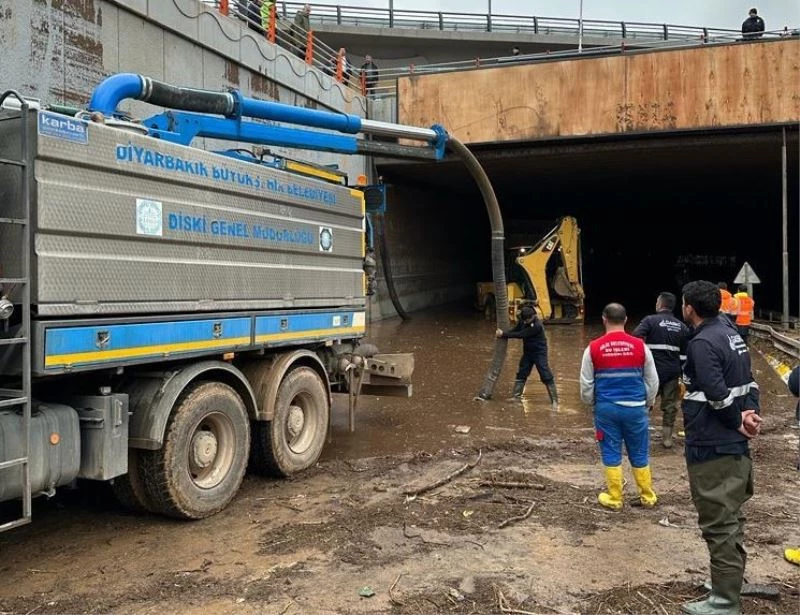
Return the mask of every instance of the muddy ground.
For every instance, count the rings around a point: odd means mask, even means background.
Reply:
[[[225,511],[209,519],[190,523],[128,513],[117,506],[102,487],[87,485],[35,504],[33,525],[0,536],[0,613],[192,613],[227,614],[372,613],[406,615],[422,613],[678,613],[680,602],[704,595],[699,586],[707,575],[707,552],[696,525],[680,444],[670,451],[660,446],[659,412],[653,412],[652,464],[659,505],[652,510],[630,506],[635,488],[627,467],[626,506],[621,513],[608,512],[595,503],[603,481],[599,457],[592,438],[591,415],[577,401],[577,375],[580,353],[597,328],[550,328],[551,358],[563,399],[559,414],[549,412],[543,386],[532,378],[523,404],[494,401],[483,405],[471,400],[485,370],[491,343],[491,326],[468,314],[453,317],[431,314],[404,325],[388,322],[372,330],[382,347],[418,353],[413,400],[369,400],[361,406],[356,434],[347,433],[345,408],[336,406],[332,442],[316,467],[293,480],[277,481],[248,476],[238,496]],[[799,437],[786,387],[756,352],[753,366],[763,394],[766,428],[754,444],[756,495],[747,505],[748,581],[770,585],[781,593],[779,601],[745,597],[744,614],[800,613],[800,568],[783,561],[783,548],[800,544],[800,472],[794,471]],[[512,345],[497,398],[507,396],[520,349]],[[467,435],[454,430],[458,424],[471,427]]]

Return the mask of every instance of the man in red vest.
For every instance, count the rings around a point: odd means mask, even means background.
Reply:
[[[611,303],[604,308],[602,316],[606,334],[590,343],[583,355],[580,377],[580,389],[582,401],[593,404],[596,435],[604,465],[608,490],[599,494],[598,501],[602,506],[619,511],[623,504],[622,442],[624,443],[643,506],[653,507],[658,499],[653,489],[649,461],[649,428],[648,411],[655,399],[660,385],[652,353],[641,339],[625,333],[626,309],[618,303]]]

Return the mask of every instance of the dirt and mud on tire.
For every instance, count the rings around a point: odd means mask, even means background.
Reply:
[[[144,493],[144,504],[149,510],[177,518],[198,519],[210,516],[222,510],[236,494],[246,469],[250,445],[249,421],[244,403],[236,391],[226,384],[215,382],[198,382],[187,387],[176,403],[168,421],[163,446],[157,451],[139,451],[139,465]]]

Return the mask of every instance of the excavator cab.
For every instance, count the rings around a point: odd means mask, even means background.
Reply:
[[[535,242],[527,243],[516,242],[507,252],[506,269],[509,315],[512,322],[517,320],[520,309],[525,305],[533,305],[542,321],[568,323],[582,322],[584,317],[584,293],[582,283],[582,267],[580,251],[580,230],[574,217],[568,216],[560,219],[555,227]],[[493,282],[478,283],[478,307],[483,310],[488,319],[495,319],[495,303]]]

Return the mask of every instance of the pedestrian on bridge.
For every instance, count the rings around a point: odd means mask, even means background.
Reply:
[[[602,318],[606,333],[590,343],[583,354],[580,376],[580,394],[583,402],[594,406],[595,432],[605,470],[607,491],[599,493],[598,501],[602,506],[614,510],[621,510],[623,503],[622,445],[623,441],[639,492],[641,505],[651,507],[657,503],[657,497],[652,487],[652,479],[649,464],[649,423],[648,410],[654,403],[659,387],[658,375],[652,353],[641,339],[625,332],[626,310],[620,303],[610,303],[603,309]]]
[[[689,328],[673,315],[673,311],[676,305],[676,296],[669,292],[663,292],[658,295],[655,307],[656,312],[644,318],[634,330],[633,335],[643,339],[653,356],[659,381],[658,395],[661,399],[662,425],[662,447],[671,449],[673,445],[672,435],[674,424],[680,401],[680,379],[682,371],[682,363],[685,359],[687,341],[689,334]]]
[[[727,320],[719,314],[721,298],[717,285],[707,281],[694,281],[684,285],[682,309],[684,319],[694,331],[687,345],[687,357],[683,373],[687,392],[682,403],[684,425],[686,433],[685,452],[691,496],[698,514],[698,523],[710,554],[711,592],[707,599],[683,604],[680,610],[689,615],[741,615],[740,598],[747,554],[744,548],[744,518],[740,507],[753,496],[752,462],[750,457],[749,440],[757,436],[761,425],[758,385],[753,380],[749,353],[746,345]]]
[[[765,30],[765,22],[758,14],[756,8],[751,8],[747,17],[742,24],[741,31],[745,40],[751,40],[761,38]]]
[[[310,23],[310,15],[311,9],[309,4],[305,4],[302,9],[298,10],[295,15],[290,30],[290,37],[293,50],[298,57],[304,58],[306,53],[308,33],[311,28]]]
[[[360,74],[366,95],[373,95],[379,80],[379,70],[377,65],[374,61],[372,56],[368,54],[365,58],[364,62],[361,66]]]
[[[552,411],[558,411],[558,397],[554,377],[548,363],[548,347],[544,327],[535,310],[532,306],[526,305],[520,309],[520,317],[515,327],[507,331],[497,328],[496,333],[496,338],[521,339],[523,343],[523,352],[517,372],[512,395],[513,400],[521,400],[526,381],[535,365],[541,381],[546,386],[551,402]]]

